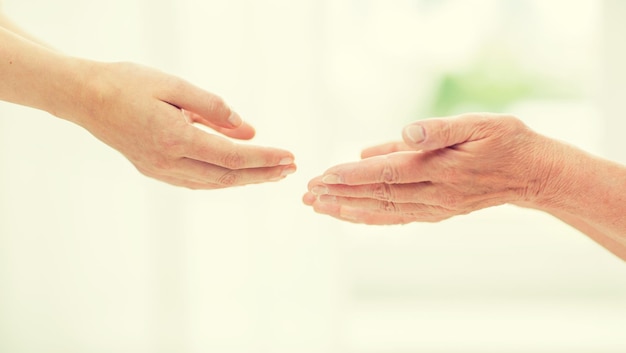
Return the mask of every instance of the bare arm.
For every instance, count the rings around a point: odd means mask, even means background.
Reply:
[[[82,126],[99,139],[120,152],[143,174],[174,185],[197,189],[212,189],[280,180],[295,171],[294,158],[290,152],[273,148],[238,144],[219,135],[240,139],[251,139],[255,133],[254,129],[243,121],[222,99],[183,80],[156,70],[130,63],[102,63],[68,56],[36,43],[3,16],[0,31],[0,100],[40,109]],[[215,130],[218,134],[210,134],[196,127],[196,123],[205,125]]]
[[[0,100],[2,100],[51,112],[58,112],[62,106],[70,106],[74,101],[73,96],[82,90],[80,86],[81,61],[63,56],[22,37],[4,27],[0,27],[0,76]]]
[[[592,226],[580,217],[556,211],[552,211],[551,214],[585,234],[596,242],[622,259],[626,261],[626,247],[623,240],[624,237],[618,235],[618,240],[598,230],[596,227]]]
[[[578,229],[626,261],[626,167],[618,164],[589,154],[571,146],[561,145],[556,147],[562,149],[560,160],[553,175],[553,180],[543,193],[529,203],[528,207],[542,210],[551,214]]]

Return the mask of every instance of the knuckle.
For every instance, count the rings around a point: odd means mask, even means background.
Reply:
[[[399,182],[399,178],[400,180],[398,169],[387,159],[385,159],[384,162],[380,178],[381,182],[389,184],[393,184]]]
[[[373,197],[376,199],[386,201],[392,200],[393,198],[392,190],[390,185],[388,184],[382,183],[380,184],[376,184],[373,191]]]
[[[225,154],[222,158],[222,165],[227,168],[232,169],[240,169],[244,167],[246,162],[245,159],[244,155],[238,151],[234,150]]]
[[[225,119],[230,115],[230,109],[223,99],[221,97],[213,95],[207,102],[207,106],[208,110],[214,114],[216,114],[218,118]]]
[[[507,115],[502,115],[501,118],[502,121],[513,126],[519,127],[524,126],[524,124],[517,116],[509,114],[505,114]]]
[[[224,100],[220,97],[216,95],[212,95],[210,100],[207,103],[210,109],[212,110],[216,110],[218,111],[224,109],[226,105]]]
[[[513,132],[515,134],[519,134],[522,132],[528,131],[530,130],[526,124],[520,119],[517,117],[513,115],[509,115],[504,118],[507,123],[509,127]]]
[[[228,171],[218,178],[217,182],[220,186],[224,186],[227,187],[236,185],[239,179],[239,178],[238,174],[234,171]]]
[[[452,135],[453,137],[452,124],[450,121],[446,120],[441,120],[441,124],[436,128],[438,128],[439,140],[448,142],[453,140]]]
[[[398,213],[399,210],[398,205],[393,202],[389,201],[382,201],[380,204],[380,209],[388,213]]]
[[[515,115],[505,114],[501,114],[503,115],[490,116],[482,121],[481,124],[483,130],[489,131],[502,134],[511,133],[515,134],[528,129],[524,122]]]

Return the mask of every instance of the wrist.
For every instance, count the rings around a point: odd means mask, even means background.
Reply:
[[[84,59],[66,56],[59,56],[55,70],[55,76],[51,90],[50,99],[46,103],[45,110],[51,114],[58,117],[75,123],[79,125],[84,126],[89,118],[92,114],[97,95],[97,90],[94,78],[98,63]]]
[[[524,207],[547,211],[560,208],[575,188],[572,184],[572,176],[578,162],[578,153],[573,153],[566,149],[574,149],[569,146],[557,141],[541,135],[537,134],[537,139],[534,145],[533,157],[530,161],[528,171],[527,187],[525,191],[517,205]]]

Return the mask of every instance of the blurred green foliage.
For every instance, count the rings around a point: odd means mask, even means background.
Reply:
[[[430,103],[426,107],[425,116],[444,116],[475,111],[504,112],[513,104],[520,101],[532,99],[561,99],[574,98],[580,94],[574,85],[568,84],[524,68],[508,56],[487,56],[463,70],[443,73],[435,83],[434,95]]]

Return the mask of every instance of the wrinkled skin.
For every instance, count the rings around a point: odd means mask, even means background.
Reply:
[[[316,211],[349,221],[370,224],[401,224],[419,221],[434,222],[488,207],[509,203],[523,202],[536,195],[541,187],[541,175],[548,172],[549,162],[538,168],[533,161],[546,160],[540,137],[514,117],[475,114],[449,119],[436,119],[420,122],[428,131],[427,139],[417,146],[407,135],[404,141],[385,144],[364,150],[360,161],[334,166],[309,183],[309,191],[304,198],[305,203],[314,207]]]
[[[334,166],[310,182],[302,201],[317,211],[349,222],[380,225],[403,224],[414,222],[435,222],[488,207],[507,204],[536,209],[551,214],[576,228],[622,259],[626,259],[626,166],[594,156],[574,147],[536,133],[512,116],[480,113],[419,121],[404,128],[402,141],[385,144],[364,150],[360,161]]]

